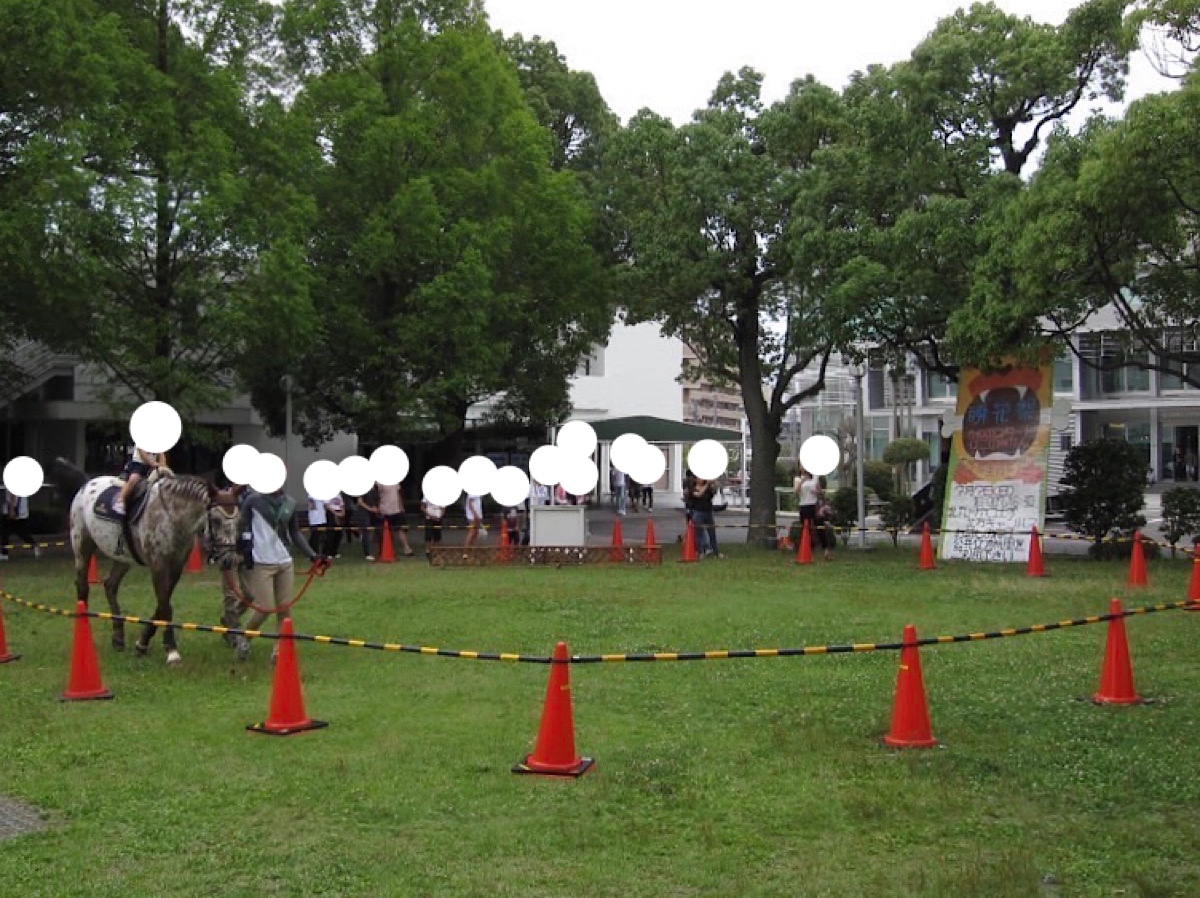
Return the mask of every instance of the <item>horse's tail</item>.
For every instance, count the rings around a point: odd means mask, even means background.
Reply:
[[[56,457],[50,468],[50,475],[60,494],[64,505],[69,507],[76,494],[87,483],[89,479],[85,472],[69,461],[61,457]]]

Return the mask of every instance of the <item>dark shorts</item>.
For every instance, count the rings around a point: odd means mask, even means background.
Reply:
[[[391,531],[402,530],[406,530],[406,517],[404,513],[397,513],[395,514],[383,515],[382,517],[389,525]]]
[[[127,480],[134,474],[144,478],[148,476],[152,472],[153,468],[145,463],[135,460],[131,460],[125,464],[122,474],[123,479]]]

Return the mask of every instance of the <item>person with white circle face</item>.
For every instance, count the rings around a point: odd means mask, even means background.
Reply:
[[[135,447],[131,458],[126,464],[122,474],[124,482],[116,498],[112,504],[112,510],[115,515],[122,517],[126,515],[125,504],[131,491],[139,480],[149,476],[155,469],[168,467],[164,453],[149,453],[139,447]]]
[[[468,530],[465,544],[465,548],[471,548],[476,541],[483,526],[482,497],[468,495],[464,501]]]
[[[815,533],[816,525],[816,511],[823,494],[819,481],[808,471],[802,469],[794,482],[794,490],[798,500],[800,519],[802,528],[805,520],[809,521],[810,532]]]
[[[30,529],[28,497],[18,496],[5,489],[5,499],[0,516],[0,561],[7,561],[9,557],[7,553],[10,538],[18,536],[33,549],[34,557],[41,558],[41,551]]]

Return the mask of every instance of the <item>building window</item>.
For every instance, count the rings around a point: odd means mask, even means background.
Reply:
[[[1133,351],[1120,342],[1120,336],[1108,333],[1086,334],[1080,343],[1080,352],[1084,364],[1083,373],[1084,398],[1143,392],[1148,392],[1150,388],[1149,371],[1137,365],[1148,363],[1148,354],[1145,350]]]
[[[956,399],[958,391],[957,384],[951,381],[942,374],[935,372],[925,372],[925,399]]]
[[[585,376],[600,377],[604,376],[604,361],[605,347],[598,345],[593,347],[590,353],[582,359],[575,373],[578,376]]]
[[[1073,447],[1073,435],[1067,434],[1061,434],[1059,437],[1059,450],[1062,452],[1070,452]]]
[[[1055,360],[1053,367],[1053,392],[1058,393],[1072,393],[1074,389],[1074,361],[1072,356],[1068,354]]]

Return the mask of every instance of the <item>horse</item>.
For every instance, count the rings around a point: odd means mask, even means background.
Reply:
[[[89,592],[88,567],[97,553],[114,563],[103,587],[112,613],[119,616],[118,592],[121,581],[134,563],[149,569],[157,603],[153,620],[172,621],[171,598],[198,535],[206,532],[210,547],[236,546],[238,521],[227,509],[211,479],[176,474],[165,468],[156,469],[146,480],[144,490],[128,502],[128,523],[111,515],[110,505],[114,488],[119,489],[121,481],[112,475],[90,478],[68,460],[57,458],[51,472],[69,509],[69,531],[74,556],[77,599],[87,604]],[[168,665],[177,665],[182,660],[177,648],[175,628],[168,627],[162,636]],[[139,655],[146,655],[157,627],[148,621],[134,647]],[[125,649],[124,620],[113,620],[112,646],[117,652]]]

